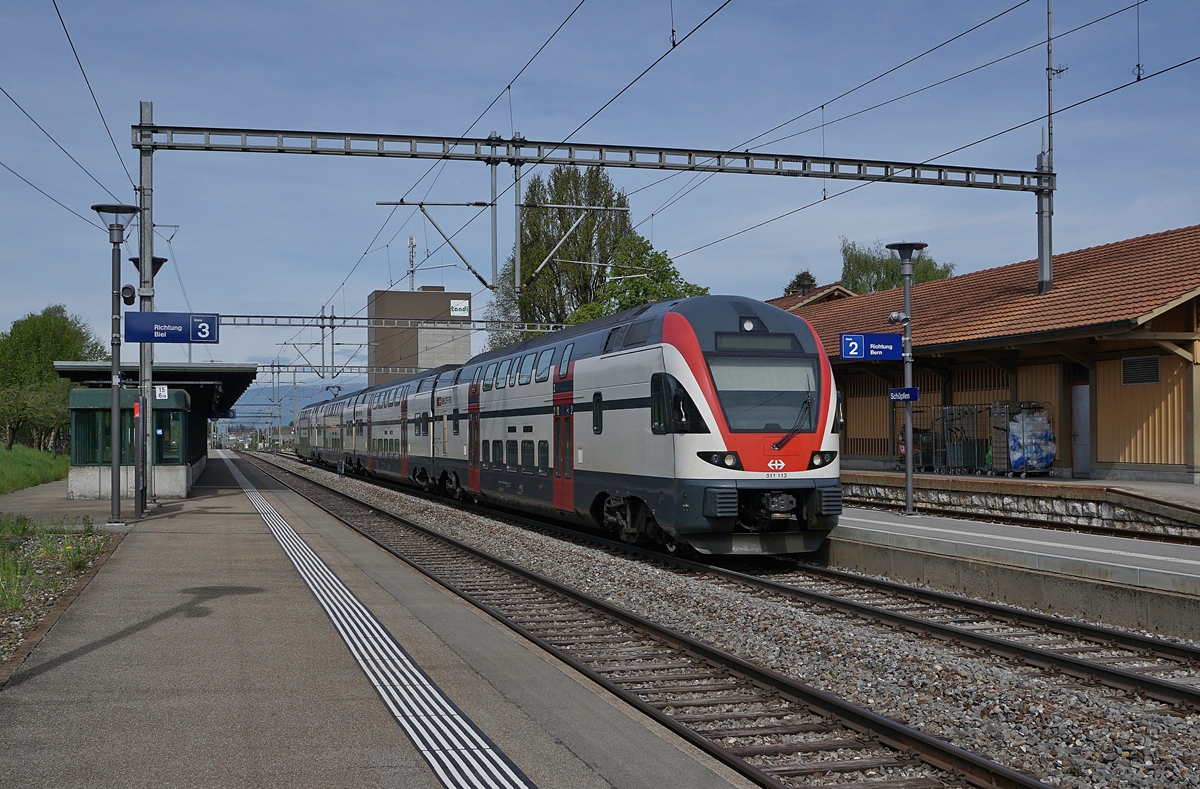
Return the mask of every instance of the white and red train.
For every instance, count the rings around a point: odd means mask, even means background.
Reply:
[[[305,407],[297,416],[297,452],[305,461],[344,465],[345,471],[439,490],[448,495],[606,530],[628,541],[655,540],[673,550],[686,545],[706,554],[802,553],[817,550],[841,513],[838,400],[829,361],[807,321],[769,305],[742,297],[706,296],[651,304],[479,355],[460,366],[445,366]]]

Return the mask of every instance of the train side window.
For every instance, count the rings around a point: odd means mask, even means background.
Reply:
[[[535,445],[533,440],[523,440],[520,447],[521,453],[521,462],[522,470],[527,473],[533,473],[535,466]]]
[[[538,358],[535,370],[534,380],[537,382],[544,382],[549,379],[550,369],[552,363],[554,348],[543,350]]]
[[[495,361],[487,366],[483,381],[483,391],[489,391],[492,389],[495,376],[496,369],[498,365]]]
[[[523,358],[520,365],[519,382],[520,385],[528,385],[531,381],[536,358],[536,353],[530,353]]]
[[[538,473],[544,476],[548,475],[549,461],[549,442],[546,440],[539,440],[537,445],[538,467]]]
[[[452,433],[456,436],[460,434],[460,414],[459,409],[455,408],[452,413]]]
[[[512,366],[508,381],[508,386],[513,387],[517,385],[517,380],[521,361],[519,357],[512,359]]]
[[[425,383],[428,379],[422,379],[418,384],[417,388],[414,393],[418,393],[422,391]]]
[[[649,336],[651,328],[653,324],[653,319],[632,324],[626,334],[623,345],[626,348],[645,344]]]
[[[478,366],[473,370],[473,375],[470,392],[472,394],[479,394],[479,386],[482,374],[482,366]]]
[[[498,389],[506,387],[510,367],[513,363],[513,359],[507,359],[500,363],[499,369],[496,376],[495,387]]]
[[[675,377],[667,373],[653,373],[651,380],[651,426],[653,434],[682,433],[709,433],[709,429],[690,395]]]
[[[453,380],[452,385],[458,385],[464,368],[459,367],[456,371]]]
[[[509,470],[517,470],[519,465],[518,448],[518,440],[508,440],[506,443],[506,465]]]
[[[593,422],[593,432],[598,435],[603,432],[603,411],[604,407],[603,400],[603,396],[601,392],[596,392],[593,396],[592,410]]]
[[[616,350],[620,347],[625,333],[628,327],[627,325],[622,325],[611,329],[606,340],[602,353],[606,354]]]
[[[558,371],[559,378],[566,378],[569,371],[569,364],[571,359],[573,347],[573,343],[569,343],[565,347],[561,358],[559,362]]]
[[[490,461],[490,442],[486,440],[481,442],[481,450],[480,461],[481,465],[485,467],[489,465]]]

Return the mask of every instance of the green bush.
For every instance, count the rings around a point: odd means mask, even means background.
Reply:
[[[50,453],[15,444],[10,452],[0,447],[0,495],[49,482],[66,478],[70,467],[70,457],[61,453],[56,459]]]

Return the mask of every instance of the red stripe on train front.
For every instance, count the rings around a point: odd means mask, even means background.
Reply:
[[[803,433],[796,436],[780,451],[771,450],[771,445],[783,436],[784,432],[764,433],[731,432],[728,427],[704,355],[692,326],[681,314],[669,312],[664,315],[662,334],[663,342],[677,348],[697,380],[701,394],[711,409],[725,449],[737,452],[745,471],[762,472],[805,472],[811,453],[820,449],[823,441],[832,387],[832,372],[826,355],[818,344],[822,375],[818,408],[818,429],[813,433]],[[770,467],[771,461],[783,461],[784,467]]]

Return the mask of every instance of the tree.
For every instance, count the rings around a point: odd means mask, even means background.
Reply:
[[[0,333],[0,424],[5,430],[5,447],[10,450],[20,431],[29,427],[40,445],[47,435],[64,426],[69,386],[64,386],[53,368],[54,361],[99,361],[107,358],[103,343],[79,316],[68,315],[64,305],[49,305],[40,313],[32,313],[12,323],[9,332]]]
[[[565,323],[576,310],[595,299],[601,287],[608,279],[607,270],[618,242],[633,233],[627,211],[586,211],[579,225],[554,252],[553,258],[565,261],[581,261],[592,265],[550,261],[533,279],[529,279],[580,216],[581,209],[524,208],[521,214],[521,293],[514,288],[515,258],[511,256],[502,268],[493,299],[486,311],[488,319],[519,322]],[[525,204],[542,204],[629,208],[625,195],[614,187],[607,173],[602,168],[559,165],[553,168],[546,179],[536,174],[528,180],[524,196]],[[523,338],[520,333],[492,331],[489,337],[489,347],[498,347]]]
[[[806,293],[811,291],[816,285],[816,279],[810,270],[806,269],[796,274],[790,283],[784,290],[785,295],[795,293]]]
[[[648,239],[636,234],[622,239],[617,245],[608,271],[615,277],[600,287],[594,300],[578,308],[568,319],[568,323],[580,323],[614,314],[652,301],[708,295],[709,289],[685,281],[665,252],[654,250]]]
[[[873,246],[860,245],[841,237],[841,251],[843,262],[841,284],[857,293],[866,293],[897,288],[903,285],[900,263],[884,245],[881,240],[876,240]],[[954,263],[939,264],[925,249],[914,263],[913,282],[918,283],[947,278],[953,275]]]

